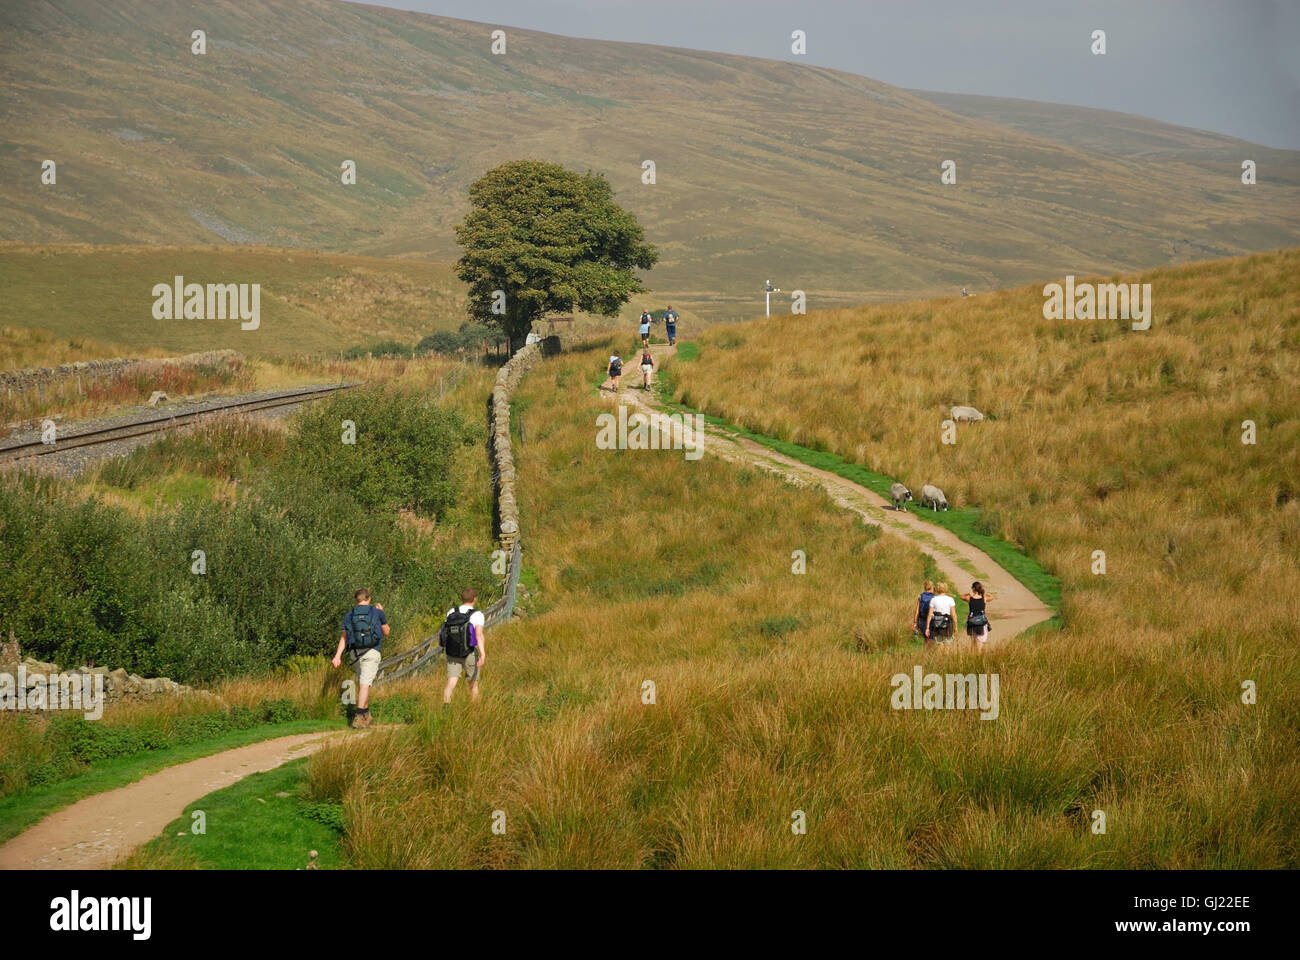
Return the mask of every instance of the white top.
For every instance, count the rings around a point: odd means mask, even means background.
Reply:
[[[955,609],[956,605],[956,601],[952,596],[945,594],[937,594],[931,599],[930,608],[934,613],[940,614],[951,615]]]
[[[475,609],[470,618],[470,623],[476,627],[481,628],[485,626],[485,618],[482,611]],[[463,613],[471,610],[473,606],[466,604],[462,604],[458,608],[448,609],[446,616],[450,616],[454,609],[458,609]]]

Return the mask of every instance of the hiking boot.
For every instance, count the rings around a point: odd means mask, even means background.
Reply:
[[[358,713],[354,715],[351,727],[354,729],[363,729],[373,726],[373,718],[368,714],[363,715]]]

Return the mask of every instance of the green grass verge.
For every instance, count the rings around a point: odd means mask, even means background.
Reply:
[[[341,804],[305,801],[305,757],[265,772],[254,774],[188,804],[182,816],[170,823],[161,835],[143,846],[125,866],[181,865],[207,869],[291,869],[307,867],[310,850],[318,851],[317,865],[321,870],[347,867],[341,846],[343,824]],[[194,833],[194,811],[203,811],[204,833]]]
[[[237,730],[213,739],[151,751],[145,754],[99,761],[83,774],[0,797],[0,842],[7,841],[46,816],[87,796],[127,785],[161,769],[231,749],[283,736],[345,728],[342,720],[304,719]]]
[[[937,512],[918,508],[913,513],[925,521],[948,530],[962,540],[982,550],[1016,579],[1054,610],[1059,611],[1061,599],[1059,579],[1049,573],[1033,558],[1012,544],[976,529],[981,512],[978,508],[953,509]],[[656,396],[662,404],[676,411],[702,415],[706,423],[741,438],[747,439],[813,468],[828,471],[862,486],[888,499],[893,478],[872,471],[833,453],[819,451],[744,429],[714,415],[674,401],[675,383],[669,370],[656,377]],[[694,343],[678,343],[678,359],[692,360],[698,357],[698,346]],[[1059,614],[1048,622],[1060,625]]]

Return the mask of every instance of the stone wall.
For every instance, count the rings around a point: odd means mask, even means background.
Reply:
[[[0,673],[8,673],[17,682],[20,665],[25,668],[23,672],[24,686],[29,690],[46,681],[52,674],[103,676],[104,701],[108,704],[120,702],[135,702],[173,695],[190,694],[207,697],[214,696],[204,691],[197,691],[190,687],[168,678],[144,678],[121,669],[111,670],[104,667],[79,667],[61,671],[57,664],[38,661],[28,656],[17,662],[0,663]]]
[[[491,398],[490,440],[497,494],[498,516],[498,539],[502,550],[510,551],[520,536],[519,518],[516,494],[516,474],[510,434],[510,396],[524,375],[543,359],[543,343],[533,343],[521,348],[498,372]]]
[[[167,366],[198,366],[235,368],[241,364],[243,359],[237,351],[226,349],[165,358],[119,358],[85,361],[50,367],[31,368],[13,371],[0,371],[0,387],[22,392],[39,386],[79,377],[86,379],[121,377],[142,373],[147,374]]]

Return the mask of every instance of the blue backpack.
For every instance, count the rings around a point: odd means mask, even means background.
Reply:
[[[382,637],[382,629],[375,622],[372,605],[357,605],[349,613],[348,649],[359,655],[370,649],[374,649],[380,645]],[[357,611],[364,611],[364,615],[359,617]]]

